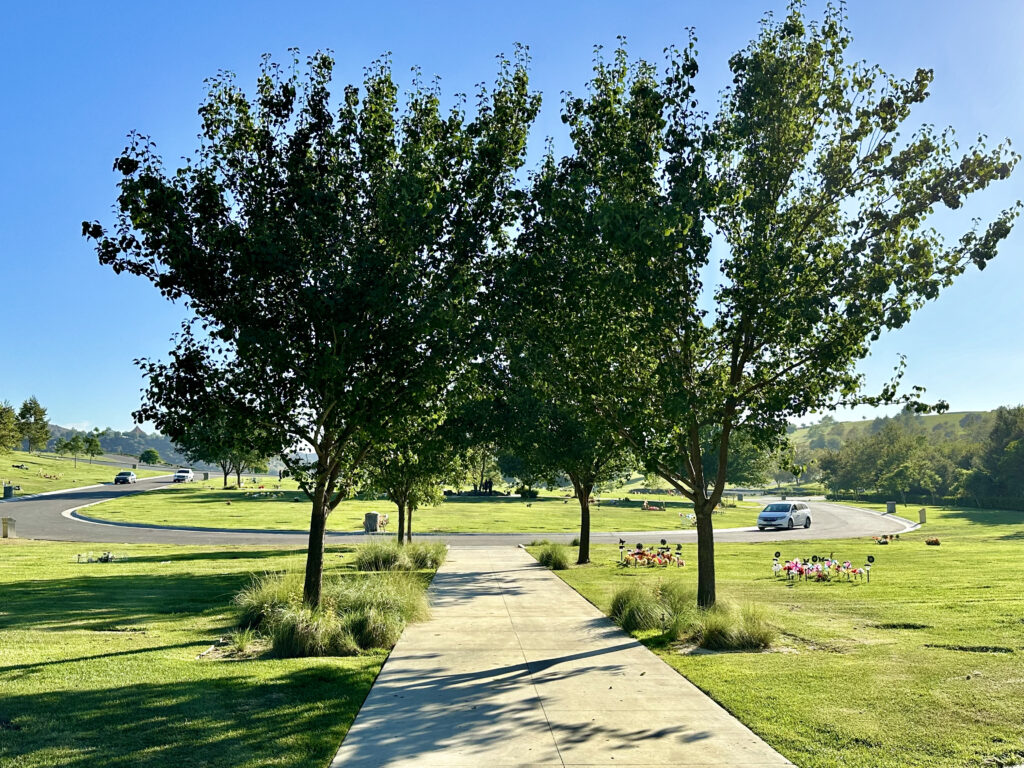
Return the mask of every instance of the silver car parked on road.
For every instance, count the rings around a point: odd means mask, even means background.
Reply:
[[[767,528],[783,528],[792,529],[798,526],[809,528],[811,524],[811,515],[808,505],[803,502],[795,502],[785,501],[768,504],[760,513],[757,522],[757,528],[763,532]]]

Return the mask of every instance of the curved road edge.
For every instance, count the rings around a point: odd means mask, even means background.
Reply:
[[[170,476],[146,479],[129,488],[110,485],[69,490],[40,497],[15,499],[10,512],[17,515],[19,533],[23,538],[100,543],[149,543],[227,546],[233,545],[302,546],[308,543],[308,532],[303,530],[227,529],[192,526],[171,526],[113,521],[80,513],[84,509],[123,496],[166,487]],[[716,529],[715,540],[721,542],[763,542],[854,538],[907,532],[919,527],[904,518],[855,507],[812,500],[813,528],[760,532],[755,527]],[[442,541],[463,546],[482,546],[527,544],[541,539],[568,544],[576,535],[572,533],[420,533],[416,538]],[[591,540],[595,543],[617,543],[621,538],[632,542],[664,539],[673,543],[692,543],[696,541],[696,530],[593,532]],[[328,542],[356,541],[374,537],[358,531],[326,533]]]

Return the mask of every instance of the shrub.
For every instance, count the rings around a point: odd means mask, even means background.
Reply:
[[[630,632],[659,628],[665,612],[654,588],[640,581],[636,581],[621,588],[613,595],[610,614],[612,619],[625,631]]]
[[[571,541],[569,546],[572,547],[579,547],[581,542],[579,537],[574,537]]]
[[[529,546],[534,547],[549,545],[552,543],[546,539],[535,540],[530,541]]]
[[[409,544],[405,546],[406,554],[413,568],[420,570],[425,569],[437,569],[445,561],[447,554],[447,545],[443,542]]]
[[[299,573],[279,574],[267,573],[259,576],[253,576],[251,583],[234,597],[234,603],[240,610],[240,623],[243,627],[260,628],[272,613],[290,604],[297,604],[301,602],[302,578]]]
[[[358,570],[369,571],[408,570],[412,565],[403,547],[393,540],[389,542],[372,542],[359,546],[356,551],[354,561]]]
[[[539,491],[535,489],[527,488],[523,486],[520,486],[514,489],[514,493],[525,499],[535,499],[539,496]]]
[[[564,570],[569,568],[569,558],[567,550],[563,545],[551,543],[547,543],[538,554],[538,560],[540,564],[552,570]]]

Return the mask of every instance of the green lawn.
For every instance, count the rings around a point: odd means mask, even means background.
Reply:
[[[760,604],[769,607],[784,635],[773,653],[698,653],[685,646],[664,647],[655,636],[641,638],[666,660],[799,766],[804,768],[1006,766],[1024,763],[1024,595],[1020,568],[1024,546],[1024,513],[929,508],[929,524],[884,548],[866,539],[793,544],[718,544],[717,549],[719,599]],[[593,564],[558,573],[605,612],[615,589],[633,579],[680,579],[696,587],[695,546],[683,547],[689,565],[684,571],[617,568],[617,547],[596,546]],[[776,548],[784,558],[832,554],[862,565],[869,554],[877,558],[870,583],[791,583],[771,575],[770,564]],[[924,539],[938,535],[941,546],[925,546]]]
[[[112,482],[114,477],[123,468],[100,464],[90,464],[87,459],[79,458],[76,469],[74,459],[58,457],[52,454],[39,455],[17,451],[0,455],[0,484],[6,481],[11,484],[21,486],[21,490],[15,492],[16,497],[44,492]],[[135,469],[135,473],[139,478],[168,474],[168,470],[155,470]],[[15,469],[13,465],[25,465],[29,469]]]
[[[154,545],[113,546],[124,562],[78,564],[75,556],[91,548],[96,556],[110,546],[0,540],[0,768],[105,767],[188,768],[194,766],[324,766],[332,759],[386,656],[381,652],[351,658],[287,659],[236,657],[219,650],[196,659],[235,625],[229,601],[253,572],[301,567],[305,557],[300,550],[180,548]],[[328,574],[349,567],[334,549],[325,558]]]
[[[264,490],[221,490],[216,483],[198,483],[178,486],[107,502],[90,508],[86,514],[102,519],[158,524],[210,527],[308,530],[310,509],[308,501],[301,492],[286,490],[295,486],[284,483],[280,492],[276,491],[277,482],[267,482]],[[451,497],[438,507],[421,509],[414,514],[413,533],[456,532],[482,532],[571,533],[579,529],[579,507],[576,501],[556,491],[532,501],[525,501],[517,497]],[[629,503],[620,500],[626,494],[619,494],[620,501],[592,506],[592,531],[672,530],[692,527],[679,513],[687,514],[691,508],[690,504],[661,497],[650,500],[667,509],[661,512],[641,510],[643,499],[632,497]],[[328,519],[328,529],[335,531],[361,531],[364,513],[368,511],[388,512],[396,522],[395,506],[386,500],[369,501],[352,499],[340,504]],[[742,527],[754,524],[760,504],[744,502],[713,516],[716,527]],[[394,521],[388,530],[397,528]]]

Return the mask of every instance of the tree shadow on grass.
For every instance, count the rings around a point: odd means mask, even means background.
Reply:
[[[45,766],[127,768],[143,765],[153,768],[195,766],[325,765],[331,758],[373,681],[376,665],[321,662],[312,667],[290,671],[268,680],[238,674],[210,679],[136,684],[119,687],[98,687],[15,695],[0,695],[0,721],[8,724],[0,733],[0,763],[22,766]]]
[[[56,579],[26,580],[0,585],[0,605],[4,606],[5,615],[0,615],[0,629],[50,629],[54,630],[109,629],[113,624],[145,625],[147,621],[171,614],[223,611],[237,592],[251,580],[248,572],[208,574],[146,574],[94,575]],[[101,566],[117,568],[117,562]]]
[[[961,519],[973,524],[988,526],[1019,526],[1024,525],[1024,512],[1018,511],[965,508],[958,510],[945,510],[942,516]]]
[[[275,549],[239,550],[226,549],[217,551],[173,553],[165,552],[161,554],[139,556],[131,554],[124,557],[124,561],[136,563],[141,562],[169,562],[245,559],[257,559],[261,560],[269,558],[305,555],[307,551],[303,548],[273,548]],[[113,551],[118,554],[116,545]]]

